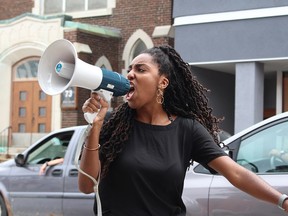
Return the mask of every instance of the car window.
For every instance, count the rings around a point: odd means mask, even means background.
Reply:
[[[199,164],[194,168],[194,172],[196,173],[207,174],[211,174],[211,173],[207,168],[206,169],[203,165]]]
[[[288,160],[286,161],[279,156],[274,156],[270,153],[274,151],[281,152],[288,151],[288,122],[282,122],[274,125],[263,130],[257,132],[241,140],[237,157],[237,163],[252,171],[256,173],[271,173],[288,172]]]
[[[42,164],[48,161],[59,158],[64,158],[67,148],[72,136],[74,131],[68,131],[70,132],[59,133],[47,138],[29,152],[29,154],[27,158],[27,163],[30,164]]]

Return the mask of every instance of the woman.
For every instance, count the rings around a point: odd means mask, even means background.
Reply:
[[[104,215],[135,216],[153,215],[158,216],[177,215],[185,215],[185,207],[181,198],[185,173],[191,162],[196,161],[218,172],[227,178],[233,185],[255,197],[277,205],[279,198],[283,199],[287,198],[269,186],[256,175],[248,171],[237,164],[224,153],[217,145],[217,135],[219,119],[212,115],[212,109],[208,107],[205,94],[207,90],[193,77],[188,64],[183,61],[179,55],[171,46],[159,46],[147,50],[135,58],[129,67],[127,78],[130,82],[131,88],[126,97],[127,102],[120,106],[111,116],[108,123],[102,124],[109,105],[95,93],[83,104],[83,112],[100,112],[95,118],[89,135],[83,149],[80,166],[83,171],[96,178],[101,174],[101,179],[99,187],[99,191]],[[79,174],[79,189],[85,193],[93,192],[93,182],[83,174]],[[286,211],[288,210],[288,200],[282,203]]]

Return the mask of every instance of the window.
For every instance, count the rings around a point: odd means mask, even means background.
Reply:
[[[24,123],[20,123],[19,125],[18,123],[18,132],[23,133],[27,132],[26,131],[26,125]]]
[[[46,131],[46,125],[44,123],[40,123],[39,125],[38,123],[38,132],[41,133],[45,133]]]
[[[125,70],[122,70],[122,75],[125,77],[127,74],[127,69],[135,56],[142,51],[147,48],[152,48],[153,46],[153,42],[151,38],[146,32],[141,29],[138,29],[131,35],[126,44],[123,51],[122,59],[124,62],[124,66]]]
[[[73,16],[73,18],[87,17],[94,16],[100,16],[111,15],[112,13],[112,9],[116,7],[116,0],[45,0],[43,1],[39,0],[34,0],[35,2],[35,8],[33,9],[34,13],[41,15],[62,14],[64,13]]]
[[[19,96],[19,100],[22,101],[26,101],[27,97],[27,92],[25,91],[20,91]]]
[[[139,39],[135,44],[132,50],[132,59],[133,59],[137,56],[143,51],[147,49],[147,48],[143,41]]]
[[[23,62],[18,65],[17,64],[15,75],[15,80],[32,79],[37,79],[37,75],[39,60],[28,60]]]
[[[19,110],[19,117],[25,117],[26,115],[26,108],[24,107],[20,107]]]
[[[46,116],[46,107],[39,107],[39,114],[38,112],[39,116],[44,117]]]
[[[66,8],[62,8],[65,9],[62,11],[71,12],[77,11],[81,10],[79,11],[84,11],[85,9],[85,1],[77,0],[66,0]]]
[[[46,95],[41,89],[39,92],[39,100],[43,100],[42,101],[46,100]]]
[[[59,13],[63,11],[62,9],[63,7],[63,0],[45,0],[44,3],[44,14],[50,14]]]
[[[239,151],[237,157],[237,163],[257,173],[267,173],[284,172],[288,172],[288,161],[285,161],[279,157],[275,157],[271,155],[272,151],[276,150],[280,152],[283,151],[288,151],[288,122],[283,122],[274,125],[258,132],[242,140],[240,146]]]

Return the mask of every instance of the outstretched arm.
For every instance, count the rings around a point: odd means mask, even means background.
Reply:
[[[259,199],[269,202],[273,204],[278,205],[279,200],[282,195],[281,193],[272,187],[257,175],[241,166],[234,161],[228,156],[223,156],[215,159],[211,161],[208,165],[219,173],[223,175],[228,181],[236,187],[245,192]],[[285,200],[282,207],[288,212],[288,200]]]

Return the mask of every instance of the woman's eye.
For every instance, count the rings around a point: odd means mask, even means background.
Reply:
[[[141,68],[139,68],[138,71],[140,72],[144,72],[145,70]]]

